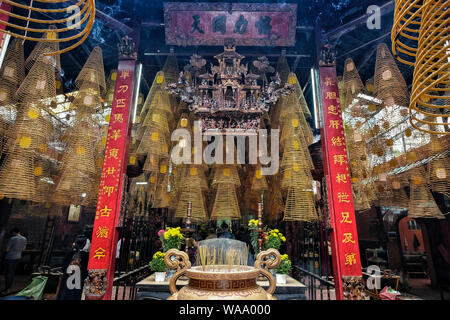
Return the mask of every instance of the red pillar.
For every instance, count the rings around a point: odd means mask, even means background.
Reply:
[[[324,164],[324,174],[326,175],[331,227],[332,231],[330,235],[331,240],[333,267],[336,295],[336,299],[340,300],[344,299],[344,282],[354,287],[356,281],[356,286],[360,285],[362,272],[355,215],[351,185],[351,180],[343,125],[335,63],[335,56],[329,45],[322,52],[319,67],[322,108],[322,118],[321,139]],[[355,292],[349,292],[351,296]]]
[[[88,266],[89,276],[86,282],[84,291],[86,299],[97,299],[101,297],[89,296],[89,288],[98,287],[102,294],[101,299],[106,300],[111,299],[114,276],[115,260],[118,237],[117,226],[119,221],[124,183],[128,161],[128,148],[131,129],[130,116],[136,60],[136,56],[131,38],[126,38],[125,43],[120,46],[122,50],[117,70],[116,80],[113,103],[110,118],[104,158],[94,225]],[[99,285],[98,279],[106,280],[106,289]],[[92,276],[97,273],[97,280]]]

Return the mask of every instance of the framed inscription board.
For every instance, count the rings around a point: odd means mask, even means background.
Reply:
[[[297,13],[297,4],[291,4],[220,3],[187,3],[172,2],[164,4],[164,15],[166,43],[170,45],[188,46],[199,45],[223,46],[226,39],[233,39],[236,46],[295,46],[295,40]]]

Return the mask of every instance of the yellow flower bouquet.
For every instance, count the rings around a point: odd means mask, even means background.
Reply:
[[[281,232],[280,233],[278,229],[272,229],[274,230],[269,230],[265,235],[265,249],[269,249],[272,248],[278,250],[279,250],[282,244],[282,243],[286,242],[286,239]]]
[[[182,235],[181,230],[181,228],[179,227],[174,228],[168,227],[167,230],[160,230],[158,233],[160,237],[162,244],[164,253],[171,249],[180,249],[182,243],[184,239],[183,233]]]

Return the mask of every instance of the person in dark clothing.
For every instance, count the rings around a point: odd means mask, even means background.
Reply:
[[[13,236],[8,240],[6,248],[6,254],[4,260],[5,287],[5,289],[1,293],[2,295],[6,295],[10,293],[10,289],[14,281],[15,271],[18,264],[22,257],[22,252],[26,249],[27,239],[21,235],[18,228],[13,228],[12,231]]]
[[[224,221],[221,226],[222,231],[219,236],[219,238],[222,238],[235,239],[234,235],[229,231],[229,226]]]
[[[198,242],[202,240],[202,238],[200,235],[196,234],[189,240],[191,240],[189,244],[188,253],[189,259],[191,263],[191,265],[194,265],[196,261],[197,254],[198,248]]]
[[[250,246],[251,245],[251,241],[250,236],[248,232],[247,233],[245,229],[242,225],[239,229],[239,230],[236,235],[236,239],[240,241],[244,242],[248,245]]]

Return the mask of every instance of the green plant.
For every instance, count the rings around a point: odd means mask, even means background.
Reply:
[[[291,271],[292,267],[291,262],[288,258],[288,255],[286,254],[282,255],[281,256],[281,261],[279,266],[275,269],[276,273],[281,274],[289,274]]]
[[[156,272],[164,272],[167,268],[164,262],[165,253],[158,251],[153,256],[151,261],[150,262],[150,269]]]

